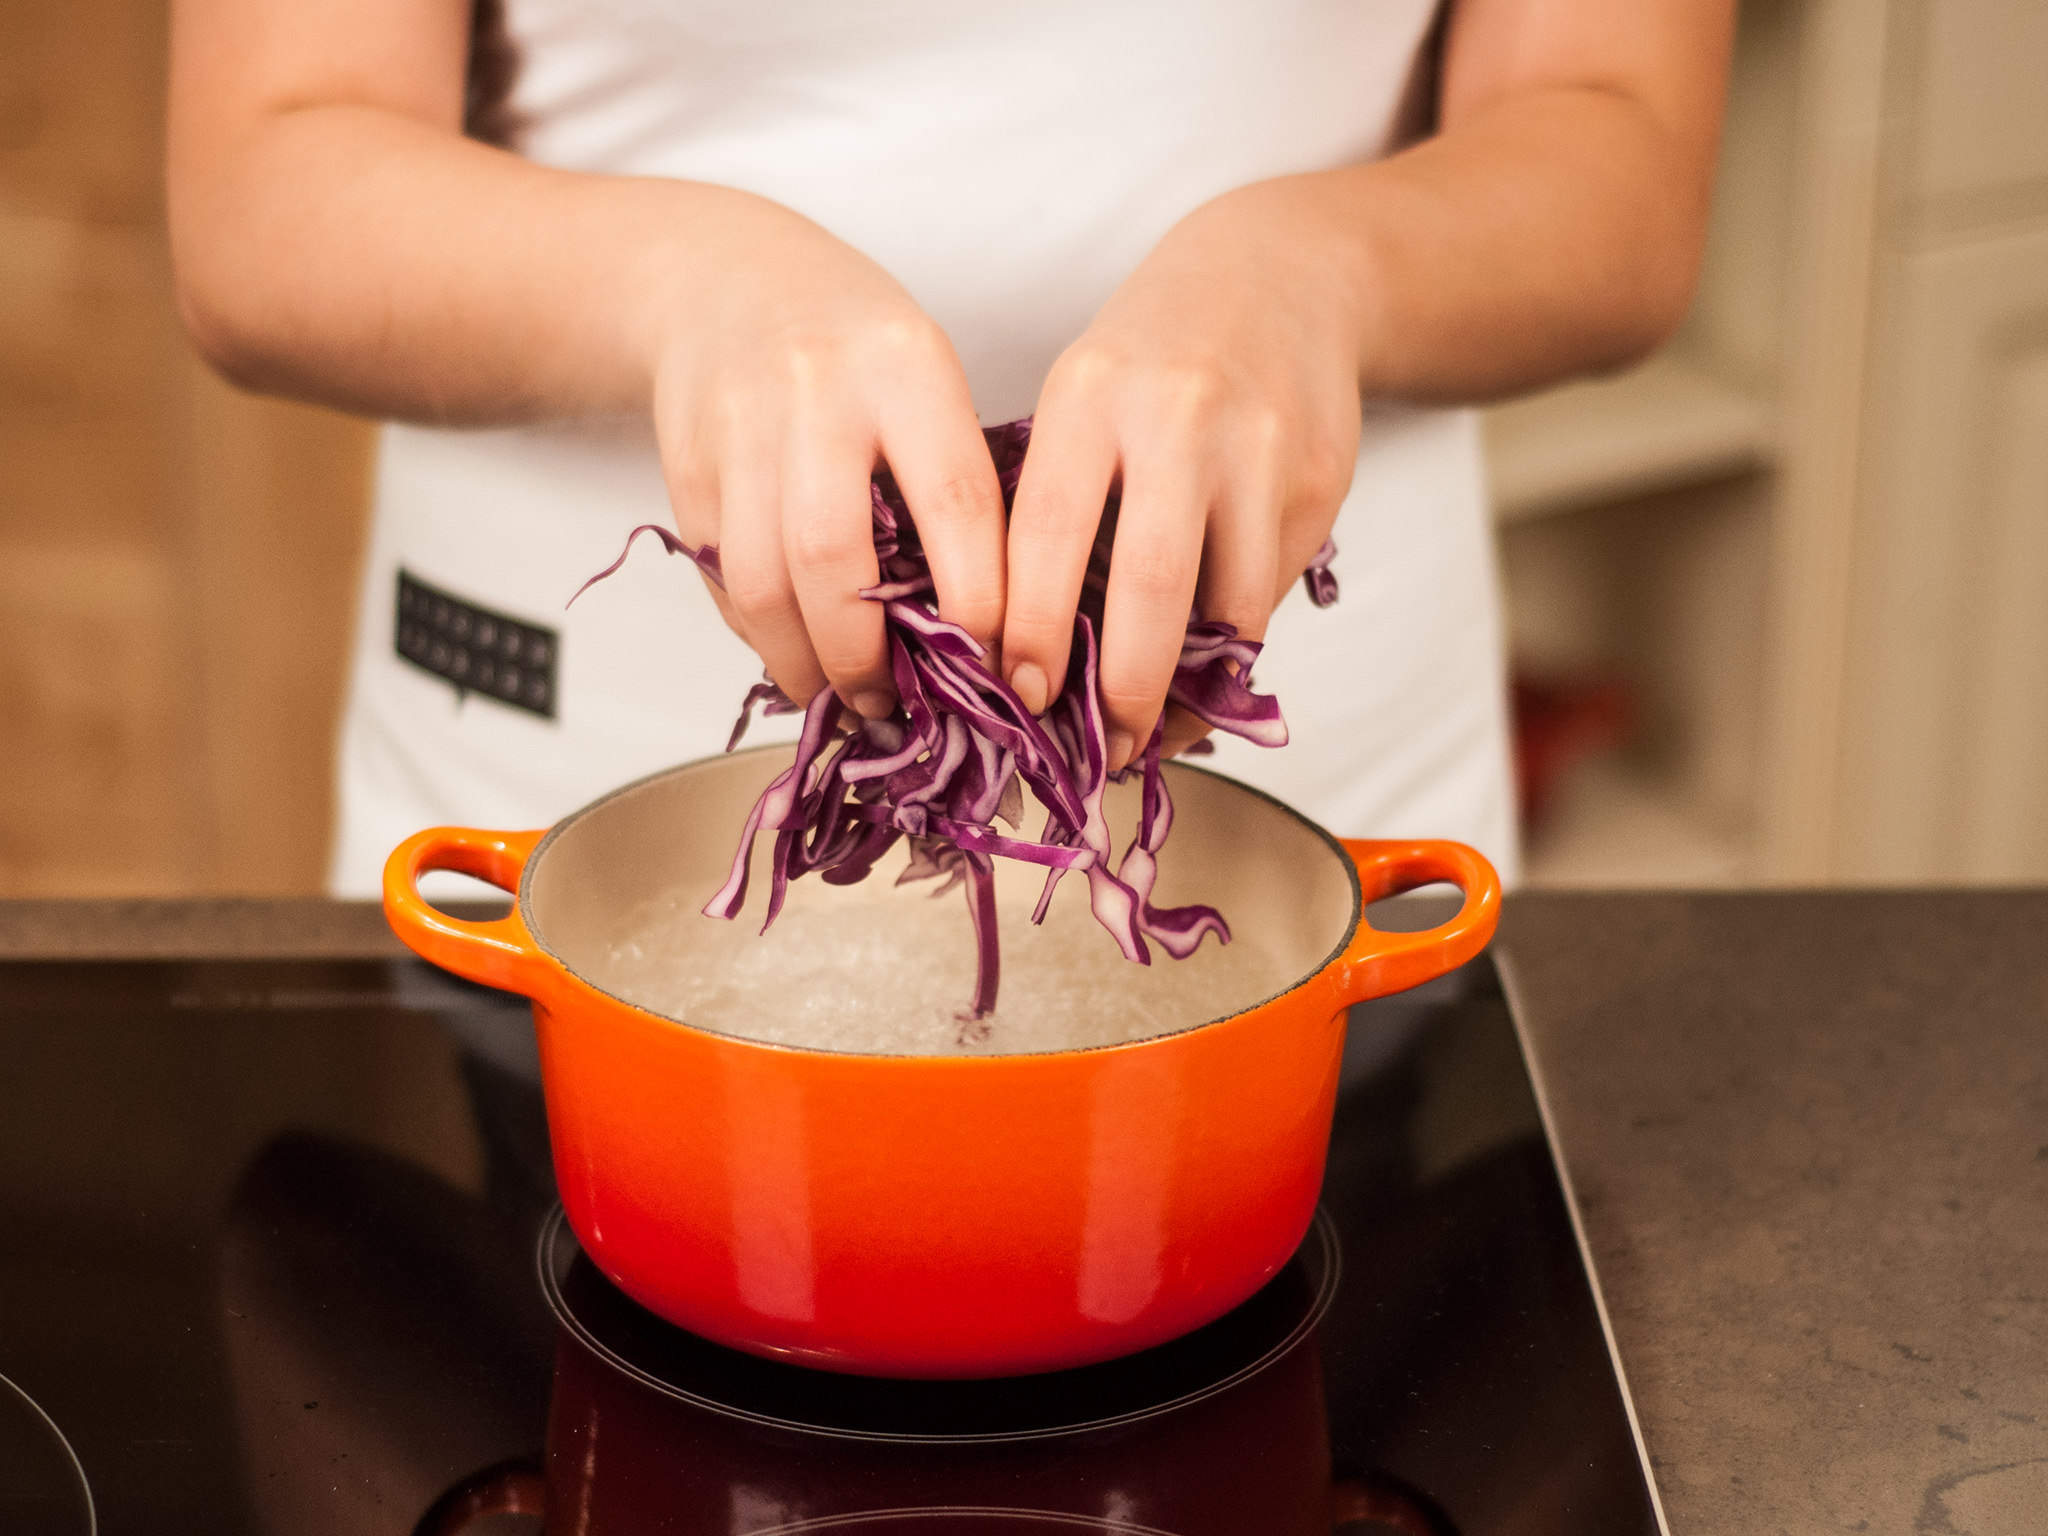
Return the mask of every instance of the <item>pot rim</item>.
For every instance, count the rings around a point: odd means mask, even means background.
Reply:
[[[770,743],[672,765],[623,784],[558,819],[533,847],[521,870],[516,908],[532,945],[569,981],[651,1020],[743,1046],[856,1061],[930,1062],[962,1067],[1031,1059],[1044,1060],[1098,1052],[1133,1051],[1155,1046],[1250,1015],[1315,982],[1340,960],[1351,943],[1364,916],[1363,890],[1356,865],[1336,836],[1297,809],[1269,793],[1221,772],[1177,759],[1164,766],[1217,779],[1270,804],[1300,823],[1324,844],[1344,874],[1351,894],[1351,914],[1336,944],[1313,968],[1275,992],[1232,1012],[1136,1040],[1037,1051],[994,1052],[978,1056],[922,1053],[846,1051],[829,1047],[763,1041],[679,1019],[652,1010],[604,988],[566,963],[536,926],[531,906],[531,890],[535,872],[552,842],[585,816],[649,784],[704,765],[751,755],[790,751],[794,743]]]

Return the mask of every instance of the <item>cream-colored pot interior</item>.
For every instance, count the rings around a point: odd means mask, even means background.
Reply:
[[[608,950],[635,909],[680,888],[709,897],[726,879],[741,828],[761,790],[792,760],[792,749],[780,745],[699,761],[627,786],[565,819],[541,842],[527,865],[521,896],[523,917],[535,940],[577,976],[608,993]],[[1289,987],[1321,970],[1340,950],[1358,914],[1358,886],[1351,861],[1327,834],[1286,806],[1234,781],[1187,765],[1168,764],[1165,771],[1175,810],[1171,835],[1161,855],[1155,904],[1208,903],[1221,911],[1237,937],[1251,940],[1279,962]],[[1135,779],[1110,789],[1106,807],[1119,854],[1129,840],[1141,791]],[[773,834],[762,834],[756,845],[747,909],[737,921],[757,926],[766,901]],[[998,858],[998,885],[1027,887],[1034,897],[1045,876],[1042,869]],[[1084,876],[1070,874],[1056,899],[1085,902]],[[870,880],[891,880],[904,859],[900,843],[893,863],[880,866]],[[1031,805],[1024,820],[1024,836],[1035,836],[1044,813]]]

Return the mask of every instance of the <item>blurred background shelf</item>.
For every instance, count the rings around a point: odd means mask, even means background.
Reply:
[[[1524,871],[1525,884],[1557,889],[1637,887],[1724,888],[1741,884],[1745,869],[1745,839],[1740,830],[1716,826],[1711,819],[1676,796],[1665,778],[1618,759],[1589,762],[1563,790],[1530,845]]]
[[[1624,686],[1635,701],[1636,730],[1622,749],[1567,776],[1527,838],[1531,884],[1920,883],[2048,879],[2048,526],[2048,90],[2048,4],[1950,4],[1929,0],[1744,0],[1706,256],[1692,313],[1666,352],[1633,370],[1491,409],[1485,419],[1513,653],[1520,674],[1569,686]]]
[[[1488,410],[1484,425],[1496,518],[1505,522],[1713,481],[1768,468],[1775,454],[1776,430],[1770,401],[1724,382],[1679,356],[1660,354],[1641,366],[1612,377],[1576,383]]]
[[[1537,886],[1723,886],[1756,874],[1757,781],[1768,659],[1766,641],[1778,425],[1770,396],[1734,386],[1676,347],[1614,377],[1567,386],[1487,411],[1485,437],[1497,515],[1518,710],[1528,711],[1532,693],[1619,694],[1634,719],[1619,743],[1562,772],[1525,827],[1525,880]],[[1518,712],[1518,754],[1524,775],[1539,772],[1542,722]]]

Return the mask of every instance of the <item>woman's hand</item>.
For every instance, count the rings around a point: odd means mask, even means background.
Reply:
[[[1010,588],[1002,651],[1010,680],[1027,704],[1040,709],[1065,675],[1076,607],[1106,495],[1120,481],[1121,497],[1103,623],[1100,678],[1112,767],[1121,766],[1144,744],[1158,718],[1191,615],[1232,623],[1246,638],[1262,639],[1270,614],[1327,537],[1351,479],[1360,431],[1359,350],[1363,305],[1340,264],[1330,259],[1332,231],[1307,177],[1241,188],[1198,209],[1172,230],[1054,365],[1043,389],[1009,531]],[[1169,755],[1199,738],[1207,728],[1178,708],[1169,711],[1164,746]]]
[[[1001,622],[1004,598],[1003,503],[959,361],[944,334],[883,269],[807,220],[765,201],[728,194],[731,200],[697,237],[732,249],[714,307],[679,289],[654,366],[652,409],[678,530],[690,544],[719,547],[725,586],[715,597],[728,623],[760,653],[773,679],[799,704],[828,684],[864,716],[882,716],[894,700],[880,606],[857,595],[879,579],[870,523],[869,476],[885,460],[899,483],[930,560],[942,614],[992,646]]]

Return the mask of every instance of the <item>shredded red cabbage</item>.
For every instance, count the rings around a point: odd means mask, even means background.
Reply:
[[[806,708],[795,761],[767,787],[749,814],[726,882],[702,909],[709,916],[736,919],[746,898],[755,839],[765,831],[776,835],[763,931],[776,920],[791,880],[816,871],[830,885],[858,883],[900,838],[910,838],[910,861],[898,883],[944,877],[939,893],[964,883],[977,943],[977,984],[962,1029],[985,1036],[1000,982],[993,859],[1003,857],[1044,866],[1049,873],[1032,920],[1042,922],[1056,884],[1070,870],[1086,876],[1092,912],[1129,960],[1150,964],[1149,940],[1175,959],[1190,956],[1207,934],[1229,943],[1229,926],[1209,905],[1157,908],[1151,898],[1173,811],[1160,769],[1162,721],[1137,759],[1116,774],[1106,768],[1106,732],[1097,685],[1097,645],[1116,508],[1113,496],[1084,584],[1067,679],[1042,716],[1034,716],[1007,684],[982,666],[984,647],[938,614],[929,567],[899,489],[885,468],[871,485],[872,522],[881,580],[860,595],[881,604],[898,706],[889,718],[865,721],[825,688]],[[1275,699],[1250,690],[1250,670],[1261,649],[1224,622],[1191,622],[1168,697],[1212,727],[1269,747],[1285,744],[1288,732]],[[1102,810],[1105,788],[1136,773],[1143,779],[1137,832],[1119,860]],[[985,431],[1007,508],[1013,501],[1032,427],[1029,418]],[[692,548],[665,527],[648,525],[634,529],[620,558],[577,591],[619,570],[639,533],[651,532],[723,587],[717,549]],[[726,750],[737,746],[757,706],[767,715],[798,711],[771,680],[749,690]],[[1302,578],[1318,607],[1335,601],[1334,545],[1326,541]],[[1022,782],[1047,810],[1036,839],[1021,836]]]

